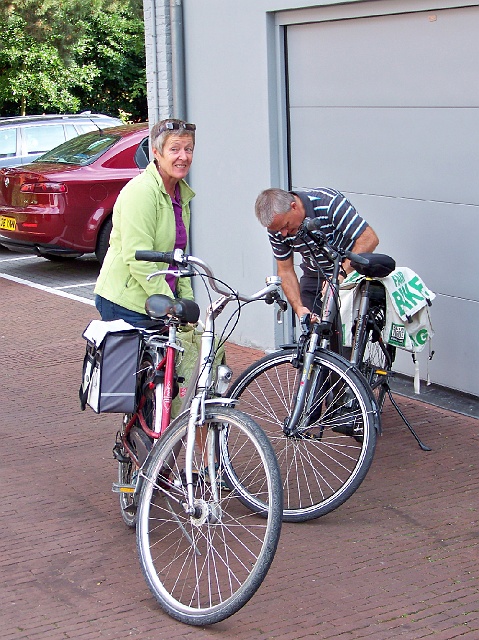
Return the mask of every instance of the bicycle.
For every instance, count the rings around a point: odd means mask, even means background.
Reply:
[[[135,259],[176,265],[175,275],[179,277],[199,276],[221,297],[208,306],[197,364],[179,415],[170,422],[171,405],[175,386],[175,360],[180,347],[177,340],[177,328],[197,320],[200,312],[195,302],[154,295],[147,299],[145,308],[149,317],[160,325],[142,330],[143,342],[135,412],[126,416],[113,451],[119,465],[119,480],[112,489],[119,493],[122,516],[128,526],[135,527],[140,564],[148,586],[160,606],[175,619],[191,625],[208,625],[224,620],[244,606],[260,586],[273,560],[281,530],[282,500],[281,478],[272,446],[264,433],[253,420],[233,407],[234,401],[224,397],[232,372],[226,365],[214,366],[215,354],[214,321],[230,301],[247,302],[263,299],[270,303],[280,299],[278,277],[267,279],[267,286],[249,297],[221,286],[208,265],[199,259],[177,250],[170,253],[137,251]],[[255,510],[246,509],[241,497],[245,490],[257,499]],[[166,272],[160,269],[150,278]]]
[[[382,412],[386,396],[388,396],[393,406],[404,422],[422,450],[428,451],[432,450],[420,438],[399,407],[392,394],[390,381],[393,374],[392,367],[396,354],[396,347],[384,341],[383,332],[386,322],[386,291],[380,279],[392,273],[395,268],[395,261],[387,255],[379,254],[362,254],[362,258],[366,256],[370,264],[366,267],[352,260],[351,264],[360,275],[364,276],[357,285],[359,290],[357,307],[352,331],[351,362],[362,372],[374,394],[379,411]],[[432,304],[428,299],[427,304]]]
[[[396,267],[391,257],[378,254],[357,254],[344,250],[336,250],[328,245],[315,220],[307,220],[298,232],[306,243],[313,243],[332,264],[332,276],[327,278],[321,314],[318,323],[310,323],[307,317],[302,319],[302,333],[297,344],[283,345],[280,350],[264,357],[252,365],[233,382],[229,392],[230,396],[238,399],[240,409],[252,417],[264,429],[272,443],[281,469],[284,497],[283,521],[298,522],[317,518],[334,510],[352,496],[366,476],[373,459],[377,436],[381,431],[380,417],[395,352],[381,340],[380,327],[384,317],[383,298],[378,305],[373,275],[390,273]],[[366,276],[361,295],[361,311],[354,330],[352,353],[348,359],[330,350],[333,335],[342,348],[342,332],[340,316],[339,279],[344,258],[349,258],[354,268]]]

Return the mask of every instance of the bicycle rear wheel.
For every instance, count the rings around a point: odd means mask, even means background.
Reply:
[[[114,454],[118,461],[118,485],[136,485],[139,467],[132,459],[122,442],[127,424],[132,419],[132,414],[125,414],[123,418],[123,425],[117,437],[117,442],[114,449]],[[143,392],[145,396],[145,401],[142,411],[146,424],[152,429],[155,421],[156,403],[155,389],[143,389],[147,372],[154,366],[150,355],[145,354],[140,365],[140,375],[138,380],[136,401],[137,407]],[[144,432],[138,419],[137,419],[128,436],[128,446],[136,457],[140,466],[146,459],[153,445],[153,440]],[[121,491],[119,494],[120,510],[123,520],[129,528],[136,528],[136,508],[133,498],[133,493]]]
[[[311,409],[303,431],[290,436],[285,435],[283,428],[294,407],[301,371],[292,364],[297,349],[287,349],[266,356],[248,368],[233,384],[229,392],[230,397],[239,399],[238,408],[253,418],[265,432],[272,444],[277,457],[282,477],[284,500],[283,521],[297,522],[317,518],[337,508],[355,492],[365,477],[373,459],[379,422],[377,409],[365,381],[347,361],[333,353],[321,350],[315,355],[314,368],[318,375],[315,388],[311,389]],[[239,496],[249,507],[261,509],[261,505],[246,489]]]
[[[197,433],[193,456],[194,472],[194,494],[197,513],[192,517],[186,513],[187,492],[185,475],[188,414],[180,415],[154,447],[140,496],[137,523],[137,543],[141,566],[148,586],[161,607],[176,620],[193,625],[205,625],[218,622],[237,612],[252,596],[260,586],[272,562],[280,535],[282,507],[281,479],[273,450],[264,433],[250,418],[229,407],[217,405],[206,407],[206,417],[202,433]],[[222,480],[224,463],[218,443],[222,431],[228,431],[230,443],[228,465],[233,465],[238,481],[244,483],[266,508],[266,513],[261,517],[247,509],[237,498],[236,492],[229,489]],[[209,473],[202,471],[207,463],[206,444],[212,437],[217,455],[217,481],[213,487]],[[254,489],[251,478],[255,475],[262,479]]]
[[[358,357],[359,367],[374,394],[380,412],[383,408],[396,351],[395,347],[384,342],[381,332],[385,325],[386,311],[385,291],[382,285],[375,283],[370,285],[370,304],[365,333],[361,336],[356,336],[354,340],[359,341]]]
[[[387,392],[392,365],[395,357],[395,347],[384,343],[381,336],[378,338],[374,336],[374,332],[368,332],[364,350],[361,356],[361,360],[360,369],[371,388],[374,394],[379,411],[382,411]]]

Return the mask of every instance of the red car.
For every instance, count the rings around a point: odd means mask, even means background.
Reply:
[[[63,259],[79,257],[85,253],[95,253],[98,260],[102,262],[107,251],[111,227],[111,217],[113,206],[122,187],[145,168],[149,160],[149,132],[147,123],[115,127],[84,134],[68,141],[46,153],[30,164],[21,167],[0,169],[0,244],[15,251],[34,253],[49,259]]]

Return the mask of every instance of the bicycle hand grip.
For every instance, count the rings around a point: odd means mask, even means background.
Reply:
[[[171,264],[175,263],[174,256],[174,252],[161,252],[149,250],[137,250],[135,253],[135,259],[139,261],[159,262]]]

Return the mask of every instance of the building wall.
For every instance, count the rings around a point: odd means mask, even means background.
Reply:
[[[147,83],[148,117],[151,126],[158,120],[168,117],[172,117],[173,109],[173,93],[171,84],[171,65],[172,61],[171,48],[171,36],[169,2],[165,0],[144,0],[145,45],[147,68]]]
[[[479,89],[473,60],[479,59],[479,6],[401,13],[397,13],[324,21],[319,14],[315,23],[287,25],[288,74],[291,151],[291,180],[293,185],[314,184],[317,175],[321,176],[324,184],[338,188],[346,194],[377,231],[381,240],[379,250],[394,256],[399,264],[416,270],[439,296],[432,311],[436,326],[447,317],[461,318],[461,331],[449,336],[445,324],[434,340],[435,357],[429,366],[434,377],[443,376],[449,386],[470,391],[477,390],[477,381],[454,353],[460,353],[464,334],[473,336],[479,323],[478,286],[468,274],[474,273],[475,251],[464,251],[464,242],[478,225],[479,185],[477,181],[479,137]],[[478,346],[473,341],[467,347],[472,365],[479,354]],[[406,371],[411,368],[411,357],[402,355],[398,364]],[[421,357],[423,374],[428,363],[426,351]]]
[[[301,186],[332,186],[345,191],[381,237],[380,251],[393,254],[398,263],[415,269],[438,295],[431,312],[436,331],[433,347],[437,353],[428,365],[431,381],[479,395],[478,375],[474,373],[479,349],[474,332],[479,320],[478,286],[473,276],[478,207],[477,164],[477,89],[474,45],[468,39],[448,51],[448,31],[471,33],[465,13],[476,10],[479,3],[406,0],[309,3],[259,0],[183,0],[186,80],[187,118],[197,124],[197,144],[190,182],[197,194],[193,204],[192,250],[212,265],[217,275],[244,292],[259,289],[274,267],[266,234],[254,217],[254,201],[259,191],[272,185],[287,187],[289,179]],[[309,79],[309,68],[318,69],[318,58],[325,52],[316,48],[319,22],[329,25],[322,38],[331,38],[330,49],[336,47],[335,55],[330,55],[321,73],[334,78],[336,68],[352,73],[344,82],[352,96],[342,95],[343,118],[340,148],[351,147],[350,157],[334,156],[332,133],[338,130],[338,113],[329,108],[314,112],[323,97],[332,95],[319,87],[316,97],[307,96],[291,119],[292,152],[291,177],[288,173],[287,124],[290,113],[286,103],[285,62],[290,54],[283,47],[284,30],[296,31],[294,94],[298,98]],[[398,29],[409,14],[421,11],[434,12],[453,8],[456,27],[446,27],[444,43],[436,58],[422,37],[408,39],[408,31],[395,43],[382,42],[377,19],[367,23],[362,19],[372,16],[396,16]],[[269,349],[286,336],[275,325],[272,309],[256,302],[244,311],[232,338],[240,343]],[[429,92],[423,83],[389,87],[390,67],[378,63],[375,75],[370,68],[376,57],[378,40],[386,47],[399,47],[392,60],[399,60],[393,77],[400,77],[402,59],[422,66],[431,88],[445,82],[444,91]],[[413,122],[403,121],[412,114],[403,109],[400,131],[392,110],[374,111],[380,103],[367,103],[368,94],[352,105],[350,100],[359,94],[365,69],[375,99],[381,94],[394,102],[407,95],[416,112]],[[304,146],[304,133],[310,125],[329,146],[329,155],[318,154],[318,145]],[[472,79],[466,103],[447,90],[460,76]],[[412,374],[410,356],[400,357],[398,370]],[[457,156],[458,146],[454,145],[454,163],[447,150],[460,137],[466,155]],[[422,100],[428,101],[428,112],[416,117]],[[359,138],[356,118],[360,115],[364,137]],[[439,158],[440,173],[429,161],[433,157]],[[304,54],[304,76],[296,71]],[[197,286],[198,299],[207,300]],[[451,221],[459,231],[451,234]]]

